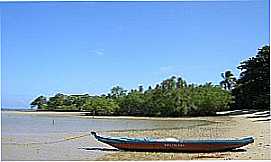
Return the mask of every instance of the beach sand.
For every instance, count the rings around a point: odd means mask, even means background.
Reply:
[[[93,138],[88,135],[81,138],[75,139],[66,140],[65,142],[57,142],[63,140],[83,135],[81,134],[51,134],[49,135],[39,136],[39,137],[31,135],[23,136],[20,137],[16,136],[2,137],[2,149],[1,153],[2,155],[2,160],[7,161],[16,161],[20,160],[29,161],[35,160],[36,161],[44,161],[42,160],[48,161],[63,160],[68,161],[83,160],[87,161],[96,159],[107,152],[101,152],[87,151],[83,149],[90,146],[99,147],[103,147],[104,145],[96,142]],[[41,144],[42,142],[46,143],[47,141],[51,142],[52,141],[57,143],[47,144]]]
[[[198,128],[179,129],[167,130],[140,131],[120,132],[111,132],[107,135],[118,136],[142,137],[146,136],[155,137],[167,137],[203,139],[214,138],[230,138],[246,136],[254,136],[255,142],[249,145],[235,151],[228,152],[206,153],[166,153],[144,152],[127,152],[121,151],[105,155],[97,160],[103,160],[101,161],[112,160],[119,160],[123,161],[130,160],[212,160],[210,159],[219,160],[271,160],[270,133],[270,121],[263,121],[266,119],[249,118],[246,116],[239,115],[230,117],[229,116],[213,117],[201,117],[201,119],[217,122],[210,125],[202,126]]]
[[[246,160],[250,159],[255,160],[270,160],[271,158],[270,154],[271,150],[270,143],[270,126],[271,122],[266,118],[262,118],[249,115],[235,115],[231,116],[226,116],[203,117],[181,118],[162,118],[164,120],[207,120],[213,123],[209,125],[179,129],[144,130],[117,131],[105,132],[97,132],[102,135],[139,137],[145,137],[145,136],[162,138],[166,137],[204,139],[213,138],[224,138],[248,136],[254,136],[255,142],[236,151],[229,152],[207,153],[166,153],[144,152],[135,152],[117,151],[113,148],[107,145],[97,141],[91,136],[82,133],[66,134],[61,133],[49,134],[45,134],[39,137],[28,135],[17,137],[19,136],[1,136],[2,142],[2,160],[67,160],[79,160],[83,161],[92,160],[101,160],[105,161],[110,160],[189,160],[196,160],[200,159],[204,160],[208,160],[212,159],[217,160]],[[64,113],[66,112],[13,112],[16,113],[29,113],[37,115],[78,115],[83,115],[79,112]],[[140,119],[153,120],[160,120],[161,118],[149,118],[127,117],[100,117],[78,116],[84,118],[96,118],[103,119],[108,118],[117,119],[122,118],[134,120]],[[33,144],[32,142],[64,140],[62,139],[69,139],[64,142],[58,142],[50,144]],[[81,137],[79,138],[72,138],[74,137]]]

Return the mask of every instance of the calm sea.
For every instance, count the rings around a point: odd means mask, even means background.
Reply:
[[[85,118],[78,116],[64,116],[32,114],[24,114],[16,113],[8,111],[2,111],[1,117],[2,123],[2,135],[18,135],[37,134],[60,133],[73,133],[86,132],[91,130],[98,131],[128,130],[164,129],[193,127],[193,126],[209,124],[209,121],[197,120],[160,120],[151,120],[117,119],[97,119]]]

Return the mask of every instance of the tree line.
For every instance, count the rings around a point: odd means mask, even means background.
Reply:
[[[224,90],[219,86],[212,85],[210,82],[203,85],[188,84],[181,77],[177,78],[173,76],[170,78],[165,80],[158,84],[153,89],[150,85],[147,90],[144,90],[143,86],[140,86],[136,89],[132,89],[128,91],[119,86],[113,87],[108,95],[94,96],[89,96],[88,94],[82,95],[65,95],[59,93],[47,100],[47,98],[43,96],[39,97],[30,104],[36,106],[38,110],[79,111],[89,111],[93,115],[124,115],[147,116],[175,116],[198,115],[209,115],[213,114],[217,111],[228,109],[233,98],[228,91]]]
[[[37,107],[37,110],[60,111],[85,111],[90,112],[91,115],[122,115],[145,116],[170,116],[174,117],[183,116],[198,116],[213,115],[218,111],[240,108],[255,109],[270,109],[270,90],[270,73],[269,46],[263,46],[259,51],[255,57],[243,62],[237,67],[242,71],[238,80],[229,70],[222,74],[223,81],[220,82],[220,85],[214,85],[211,83],[207,83],[202,85],[188,84],[183,78],[174,76],[164,80],[154,87],[149,86],[145,91],[142,85],[136,89],[126,90],[120,86],[116,86],[111,89],[110,93],[97,96],[91,96],[87,94],[81,95],[67,95],[59,93],[52,97],[47,98],[43,96],[40,96],[34,100],[31,104],[32,107]]]
[[[240,76],[237,80],[231,72],[232,71],[227,71],[221,75],[225,79],[219,83],[225,89],[231,92],[231,94],[234,98],[234,102],[231,107],[233,109],[263,109],[270,110],[270,46],[268,45],[258,49],[256,56],[252,57],[245,61],[241,62],[237,69],[241,70]]]

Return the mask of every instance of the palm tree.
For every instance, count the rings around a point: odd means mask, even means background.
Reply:
[[[139,88],[139,92],[142,93],[143,93],[144,89],[142,85],[140,85]]]
[[[227,70],[229,71],[224,72],[226,73],[221,73],[221,75],[224,80],[220,82],[220,85],[226,90],[227,90],[231,91],[233,87],[234,87],[236,83],[236,79],[232,73],[230,72],[232,71]]]
[[[127,91],[128,90],[124,90],[122,87],[118,86],[116,86],[112,88],[111,91],[111,95],[113,98],[117,98],[123,96],[125,96]]]

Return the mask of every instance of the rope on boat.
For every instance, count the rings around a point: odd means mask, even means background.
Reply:
[[[78,136],[64,137],[64,139],[57,140],[55,141],[39,142],[23,143],[11,142],[3,143],[1,144],[12,145],[27,145],[25,146],[32,145],[36,145],[49,144],[53,144],[67,141],[81,138],[87,136],[89,136],[89,133],[85,134],[83,134]]]

